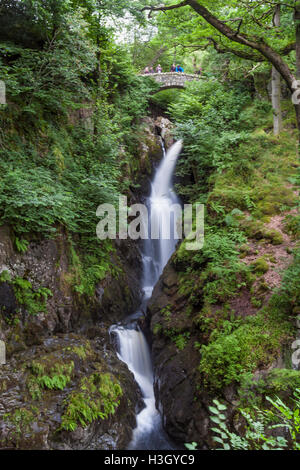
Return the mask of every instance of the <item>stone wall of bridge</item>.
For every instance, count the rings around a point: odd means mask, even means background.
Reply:
[[[201,79],[201,76],[197,75],[177,72],[171,72],[167,73],[142,74],[142,76],[149,77],[156,81],[157,83],[161,85],[159,91],[167,89],[176,88],[184,88],[187,82],[189,82],[197,80],[197,81]]]

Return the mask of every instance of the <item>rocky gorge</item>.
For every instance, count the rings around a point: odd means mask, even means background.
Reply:
[[[128,368],[117,356],[115,344],[108,332],[111,325],[122,321],[136,310],[141,301],[142,258],[139,242],[116,239],[110,257],[110,268],[103,279],[96,285],[92,296],[75,291],[71,281],[74,271],[74,257],[69,240],[63,230],[53,239],[39,239],[34,234],[23,253],[17,247],[18,241],[10,227],[6,225],[0,228],[0,338],[6,344],[7,364],[0,367],[0,444],[2,449],[125,449],[131,440],[137,415],[144,407],[141,391]],[[256,225],[248,220],[246,211],[237,213],[236,221],[246,232],[249,240],[239,248],[239,260],[250,271],[225,282],[231,291],[222,293],[222,286],[212,302],[207,304],[205,286],[214,279],[204,254],[197,269],[190,275],[190,268],[199,262],[179,244],[153,291],[145,317],[138,321],[151,346],[154,372],[154,388],[157,408],[161,411],[163,427],[174,443],[197,442],[203,450],[215,447],[209,411],[212,401],[217,397],[227,404],[226,417],[232,429],[239,433],[244,429],[244,422],[238,411],[241,401],[250,395],[259,401],[261,387],[272,393],[284,381],[284,393],[287,397],[298,379],[297,373],[287,370],[287,348],[292,339],[291,327],[284,321],[279,335],[275,323],[265,323],[272,345],[265,344],[267,355],[255,362],[253,378],[244,385],[233,379],[213,383],[201,368],[199,349],[207,346],[213,329],[217,331],[228,316],[237,323],[236,331],[243,328],[242,321],[255,323],[262,308],[268,309],[272,289],[280,285],[282,273],[292,262],[296,240],[285,224],[285,217],[291,213],[289,209],[280,218],[274,215]],[[139,135],[138,155],[131,167],[125,166],[125,177],[140,182],[139,190],[129,188],[127,196],[131,204],[143,200],[149,193],[150,181],[162,155],[161,138],[168,149],[174,142],[172,123],[164,117],[142,119]],[[224,356],[217,366],[210,362],[209,376],[219,378],[218,374],[226,374],[231,365]],[[293,187],[285,187],[284,197],[292,207],[295,194]],[[209,197],[211,201],[219,200],[218,186],[215,182]],[[293,171],[293,162],[291,158],[289,172]]]
[[[141,299],[140,281],[142,268],[140,251],[137,243],[129,240],[116,240],[111,257],[111,269],[104,279],[98,284],[92,297],[75,292],[70,282],[73,266],[69,243],[63,231],[53,239],[44,240],[33,237],[24,253],[17,250],[15,237],[9,226],[2,226],[0,230],[0,339],[5,342],[7,362],[0,368],[0,411],[1,415],[0,434],[1,448],[35,449],[115,449],[126,448],[136,425],[136,415],[143,405],[139,389],[126,365],[118,359],[108,333],[110,325],[121,320],[137,309]],[[170,122],[164,118],[152,119],[147,117],[142,124],[139,153],[136,170],[138,179],[142,175],[147,180],[151,175],[153,167],[161,157],[161,137],[169,146],[172,142]],[[103,415],[92,414],[100,399],[105,401],[107,408]],[[129,197],[134,201],[137,196],[130,192]],[[83,406],[83,400],[88,402],[85,410]]]

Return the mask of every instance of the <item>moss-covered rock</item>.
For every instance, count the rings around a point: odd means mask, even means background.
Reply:
[[[264,240],[270,243],[275,245],[279,245],[283,243],[283,235],[279,231],[266,227],[264,223],[259,220],[247,219],[243,219],[240,223],[241,228],[243,229],[248,237],[257,240]]]
[[[283,368],[273,368],[275,369],[259,371],[253,375],[249,375],[245,374],[243,378],[238,392],[241,400],[241,404],[249,406],[249,402],[256,405],[266,404],[265,396],[273,397],[278,396],[288,400],[292,399],[294,392],[300,388],[300,371]]]
[[[0,419],[0,447],[24,449],[113,449],[126,448],[131,438],[132,432],[136,424],[136,411],[142,407],[141,396],[133,377],[126,366],[118,359],[109,344],[103,345],[103,339],[88,340],[76,335],[61,335],[44,341],[34,350],[29,348],[21,354],[17,354],[4,366],[0,367],[0,389],[6,393],[1,396]]]
[[[252,264],[251,262],[251,267],[256,274],[261,275],[262,275],[269,271],[269,265],[267,261],[264,258],[260,257],[262,258],[257,258]]]

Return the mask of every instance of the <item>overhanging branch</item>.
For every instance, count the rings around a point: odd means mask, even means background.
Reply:
[[[141,11],[148,11],[149,9],[149,15],[147,16],[151,17],[152,13],[156,11],[166,11],[180,8],[188,5],[188,1],[186,0],[183,1],[177,4],[173,5],[166,6],[162,5],[157,7],[151,6],[144,7]]]
[[[186,6],[189,6],[207,22],[224,36],[232,41],[248,47],[256,51],[267,59],[278,71],[287,83],[290,89],[293,90],[292,86],[295,80],[295,77],[281,55],[265,42],[263,37],[250,36],[240,32],[240,25],[237,32],[235,31],[229,26],[210,12],[206,7],[202,5],[196,0],[185,0],[183,2],[168,6],[146,7],[142,11],[150,10],[150,13],[154,11],[164,11],[176,9]],[[271,1],[266,1],[270,6],[275,4]]]
[[[220,45],[214,38],[210,37],[208,38],[207,38],[214,48],[218,53],[230,53],[244,59],[249,60],[256,62],[262,62],[266,59],[261,55],[249,52],[237,50],[229,47]]]

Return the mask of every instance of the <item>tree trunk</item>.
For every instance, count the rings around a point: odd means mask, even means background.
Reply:
[[[157,52],[153,59],[151,61],[148,65],[148,67],[154,67],[154,66],[159,59],[163,53],[167,51],[167,47],[166,46],[162,46]]]
[[[102,83],[101,79],[102,77],[101,58],[101,40],[99,34],[97,34],[96,42],[97,44],[97,52],[96,56],[97,58],[96,77],[97,82],[98,86],[98,90],[97,94],[99,97],[99,93],[101,93],[101,87]]]
[[[298,104],[299,105],[295,105],[296,117],[297,122],[298,130],[300,129],[300,105]],[[300,139],[300,130],[299,132],[299,141]],[[300,146],[300,143],[299,144]]]
[[[193,64],[194,74],[196,74],[198,70],[197,63],[197,58],[194,54],[193,56]]]
[[[295,9],[295,13],[294,17],[296,30],[296,76],[297,80],[300,80],[300,6],[299,1]],[[295,107],[297,123],[299,135],[299,140],[298,153],[300,149],[300,101],[299,104],[295,104]],[[298,97],[300,94],[299,92]]]
[[[273,117],[273,123],[274,135],[279,135],[282,129],[282,122],[281,99],[281,75],[273,65],[272,70],[272,95]],[[274,17],[274,26],[279,28],[280,24],[280,5],[277,5]]]
[[[273,117],[273,121],[274,135],[279,135],[282,129],[282,122],[281,99],[281,78],[279,72],[274,68],[276,67],[272,67],[272,95]]]
[[[295,13],[294,20],[295,18],[296,36],[296,77],[298,81],[300,78],[300,5],[295,9]]]

